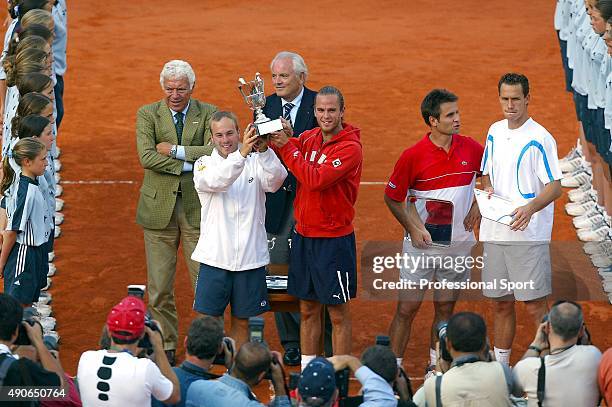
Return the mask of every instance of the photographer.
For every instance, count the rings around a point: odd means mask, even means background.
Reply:
[[[534,339],[523,357],[512,370],[515,383],[514,394],[518,396],[527,395],[529,406],[537,406],[539,398],[544,406],[597,406],[600,396],[598,386],[597,372],[601,357],[601,353],[595,346],[591,346],[584,326],[582,310],[579,304],[567,301],[561,301],[554,304],[544,322],[539,326]],[[545,351],[549,352],[547,356],[540,355]]]
[[[62,386],[66,394],[68,394],[67,386],[64,377],[64,372],[59,361],[53,357],[43,342],[42,329],[40,325],[36,323],[32,326],[28,323],[22,322],[23,310],[19,302],[8,294],[0,293],[0,370],[6,369],[6,376],[0,379],[0,387],[14,387],[33,386],[56,387]],[[21,325],[24,329],[31,344],[36,349],[41,366],[26,357],[17,358],[11,350],[17,339]],[[32,402],[15,402],[10,405],[18,406],[23,405],[31,406]],[[36,401],[33,405],[39,405]]]
[[[180,399],[180,389],[177,377],[169,363],[163,348],[163,341],[160,331],[145,325],[146,307],[140,297],[128,296],[112,308],[107,318],[107,328],[110,335],[111,344],[109,350],[88,351],[82,354],[78,366],[77,379],[83,405],[90,406],[102,405],[107,406],[151,406],[151,396],[168,404],[178,403]],[[140,350],[139,342],[147,335],[153,350],[154,362],[147,358],[136,357]]]
[[[251,389],[263,380],[269,373],[276,396],[267,406],[272,407],[290,407],[291,404],[286,391],[283,370],[280,361],[283,357],[277,352],[271,352],[264,344],[256,342],[248,342],[241,346],[235,358],[231,373],[225,374],[218,380],[200,380],[192,383],[187,393],[186,406],[191,407],[205,406],[226,407],[260,407],[264,405],[255,398]]]
[[[422,388],[415,394],[414,401],[418,406],[439,407],[443,405],[455,405],[488,406],[510,406],[511,374],[508,369],[498,362],[490,360],[488,356],[486,325],[482,317],[474,313],[468,312],[460,312],[450,317],[446,330],[446,337],[441,338],[438,348],[438,361],[437,370],[445,374],[432,376],[426,380]],[[449,361],[442,359],[443,356],[451,360],[449,366]]]
[[[181,401],[171,406],[184,407],[188,389],[191,384],[198,380],[208,380],[220,378],[208,371],[214,363],[217,356],[222,353],[225,367],[229,369],[232,365],[233,361],[233,350],[236,346],[232,338],[224,338],[223,333],[223,324],[216,318],[205,316],[193,320],[190,326],[184,345],[186,349],[185,356],[185,361],[178,367],[173,368],[179,381],[181,390]],[[157,400],[153,400],[152,407],[170,406]]]
[[[348,367],[362,385],[363,401],[359,406],[368,407],[395,407],[398,403],[393,390],[392,383],[398,378],[398,369],[394,353],[388,347],[377,345],[367,348],[362,356],[362,360],[350,355],[340,355],[329,358],[335,370],[340,371]]]

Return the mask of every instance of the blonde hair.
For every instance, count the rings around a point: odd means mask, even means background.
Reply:
[[[43,49],[35,48],[24,48],[14,56],[7,56],[3,61],[3,67],[6,73],[7,85],[14,86],[16,82],[16,75],[23,72],[18,71],[19,68],[27,71],[32,64],[39,64],[43,66],[48,66],[48,55]]]
[[[33,9],[29,11],[21,18],[20,23],[22,28],[25,29],[32,24],[40,24],[45,26],[52,32],[54,28],[54,23],[53,18],[50,12],[42,9]]]

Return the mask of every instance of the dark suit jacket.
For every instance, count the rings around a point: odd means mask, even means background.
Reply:
[[[290,198],[291,203],[295,197],[297,181],[290,171],[282,187],[276,193],[266,193],[266,217],[265,224],[267,232],[277,234],[283,219],[291,214],[292,207],[287,208],[287,202]],[[318,126],[314,113],[314,103],[317,92],[304,87],[304,91],[293,128],[295,138],[302,133]],[[266,116],[271,119],[275,119],[282,116],[282,102],[280,97],[275,94],[266,97],[266,104],[263,111]]]

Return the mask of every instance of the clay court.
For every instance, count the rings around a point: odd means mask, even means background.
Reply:
[[[185,59],[193,65],[197,78],[193,97],[237,113],[244,127],[251,116],[237,89],[238,76],[251,77],[259,70],[268,81],[270,60],[280,50],[291,50],[302,54],[310,70],[307,85],[314,90],[331,83],[343,90],[347,107],[345,120],[361,128],[365,160],[355,222],[359,248],[370,241],[399,241],[403,233],[383,203],[383,187],[400,153],[426,133],[419,109],[423,96],[434,87],[446,87],[459,95],[463,133],[483,143],[489,125],[502,117],[497,98],[497,80],[506,71],[520,71],[528,76],[533,90],[529,113],[555,136],[562,157],[576,141],[577,125],[570,95],[565,92],[557,38],[553,26],[554,1],[546,0],[519,0],[511,2],[453,1],[321,1],[304,3],[196,1],[185,2],[152,0],[110,1],[77,0],[69,3],[68,66],[65,95],[66,113],[59,136],[66,217],[56,248],[58,270],[51,289],[61,342],[61,360],[66,371],[74,375],[81,352],[95,347],[109,309],[125,295],[127,284],[147,283],[142,229],[134,222],[142,172],[136,153],[135,118],[138,107],[162,98],[158,72],[169,59]],[[585,303],[585,319],[600,350],[610,346],[610,308],[597,275],[580,248],[570,218],[562,211],[566,196],[557,201],[553,238],[562,249],[553,252],[556,289],[568,290]],[[393,301],[370,301],[362,295],[353,304],[353,354],[357,354],[374,341],[375,334],[386,333],[396,305]],[[428,331],[432,315],[432,303],[425,303],[418,315],[405,359],[411,376],[421,376],[427,363]],[[175,282],[182,338],[194,314],[191,310],[193,294],[182,259]],[[517,337],[514,344],[513,365],[532,339],[532,323],[519,306]],[[490,306],[485,301],[463,301],[457,308],[480,312],[491,322]],[[266,315],[266,338],[272,348],[280,349],[271,315]]]

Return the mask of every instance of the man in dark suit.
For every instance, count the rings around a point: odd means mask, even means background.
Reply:
[[[308,69],[303,59],[299,54],[285,51],[278,53],[271,62],[272,82],[276,92],[266,98],[266,104],[263,111],[266,116],[271,119],[282,117],[290,121],[294,131],[293,136],[297,137],[303,132],[318,126],[314,113],[314,103],[317,92],[310,90],[304,86],[308,75]],[[290,172],[283,185],[277,192],[266,194],[266,215],[265,224],[268,235],[270,254],[270,264],[268,268],[271,274],[287,274],[291,234],[295,223],[293,213],[293,202],[295,197],[297,180]],[[275,320],[281,343],[285,350],[284,363],[293,366],[299,365],[301,360],[300,347],[300,313],[275,313]],[[331,355],[331,323],[326,316],[326,354]]]
[[[186,61],[174,60],[165,64],[160,76],[160,81],[165,97],[159,101],[142,107],[138,110],[136,127],[138,152],[144,175],[137,211],[137,223],[143,227],[147,263],[149,308],[153,318],[160,323],[164,336],[164,345],[169,361],[173,364],[178,338],[178,318],[174,298],[174,280],[179,242],[182,243],[184,256],[194,288],[200,265],[190,258],[199,239],[201,205],[193,183],[193,163],[201,156],[211,154],[213,147],[210,142],[210,119],[217,107],[191,98],[196,76]]]

